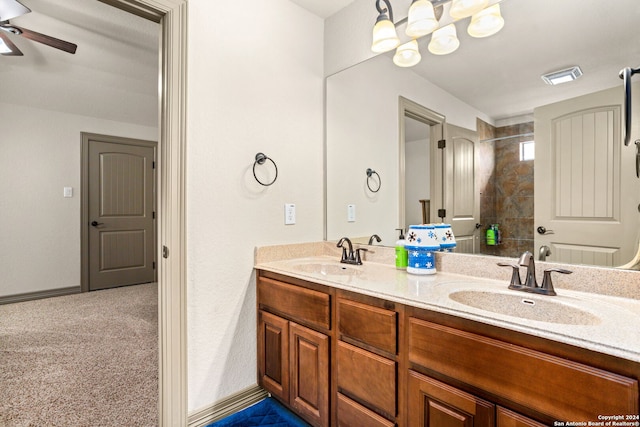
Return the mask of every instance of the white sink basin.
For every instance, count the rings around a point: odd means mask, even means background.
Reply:
[[[519,318],[551,323],[573,325],[598,325],[602,320],[596,315],[557,299],[553,296],[534,296],[530,294],[517,294],[476,290],[464,290],[450,293],[449,299],[464,305],[491,312]]]
[[[328,276],[352,276],[362,274],[361,270],[347,264],[337,263],[301,263],[293,266],[294,269],[302,273],[313,273]]]

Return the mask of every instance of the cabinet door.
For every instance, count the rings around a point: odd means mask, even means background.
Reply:
[[[329,338],[325,335],[292,322],[289,323],[290,342],[290,382],[291,386],[290,399],[290,405],[304,418],[313,425],[319,427],[329,426]]]
[[[410,370],[408,385],[409,394],[408,399],[409,411],[408,409],[409,427],[489,427],[495,425],[494,412],[494,405],[467,393],[416,372]]]
[[[501,407],[497,407],[497,427],[545,427],[545,425],[524,416]]]
[[[258,381],[261,386],[278,398],[285,402],[289,402],[289,322],[286,320],[272,314],[260,310],[258,322]]]

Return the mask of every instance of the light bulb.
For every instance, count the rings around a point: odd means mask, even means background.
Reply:
[[[418,48],[418,44],[416,40],[411,40],[411,41],[399,46],[393,58],[393,62],[400,67],[410,67],[415,65],[419,63],[421,59],[421,55]]]
[[[421,37],[430,33],[437,28],[439,24],[435,16],[433,4],[427,0],[414,0],[411,5],[408,14],[408,21],[406,30],[406,34],[410,37],[415,38]]]
[[[460,43],[457,37],[456,29],[454,24],[450,24],[433,32],[431,41],[428,46],[430,52],[437,55],[445,55],[454,52],[459,47]]]
[[[461,19],[472,15],[480,11],[486,7],[488,3],[488,0],[453,0],[449,12],[450,16],[455,19]]]
[[[498,3],[479,12],[473,16],[467,30],[469,35],[478,38],[487,37],[497,33],[504,27],[504,20],[500,12],[500,6]]]

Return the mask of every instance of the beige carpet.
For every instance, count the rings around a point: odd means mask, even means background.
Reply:
[[[75,427],[139,426],[157,426],[158,379],[157,287],[154,283],[0,306],[0,427],[54,426]]]

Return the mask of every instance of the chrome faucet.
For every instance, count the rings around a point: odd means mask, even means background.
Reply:
[[[352,243],[348,237],[342,237],[337,244],[337,247],[342,248],[342,254],[340,262],[342,263],[358,265],[362,265],[362,261],[360,252],[368,250],[365,248],[356,248],[354,252],[354,249]],[[346,242],[348,250],[344,245]]]
[[[524,288],[531,288],[529,289],[537,288],[538,286],[536,278],[535,265],[534,258],[531,252],[527,251],[522,254],[518,263],[521,266],[527,267],[527,271],[523,285]]]
[[[557,295],[554,289],[551,276],[551,272],[557,272],[563,274],[571,274],[572,271],[556,268],[545,269],[543,279],[541,286],[537,282],[536,277],[534,255],[527,250],[520,258],[517,265],[505,263],[498,263],[499,266],[506,267],[512,267],[513,271],[509,287],[509,289],[521,290],[522,291],[547,295]],[[527,267],[527,271],[524,282],[520,281],[519,267]]]
[[[368,245],[372,245],[374,240],[379,243],[381,242],[381,238],[376,234],[374,234],[369,238]]]

